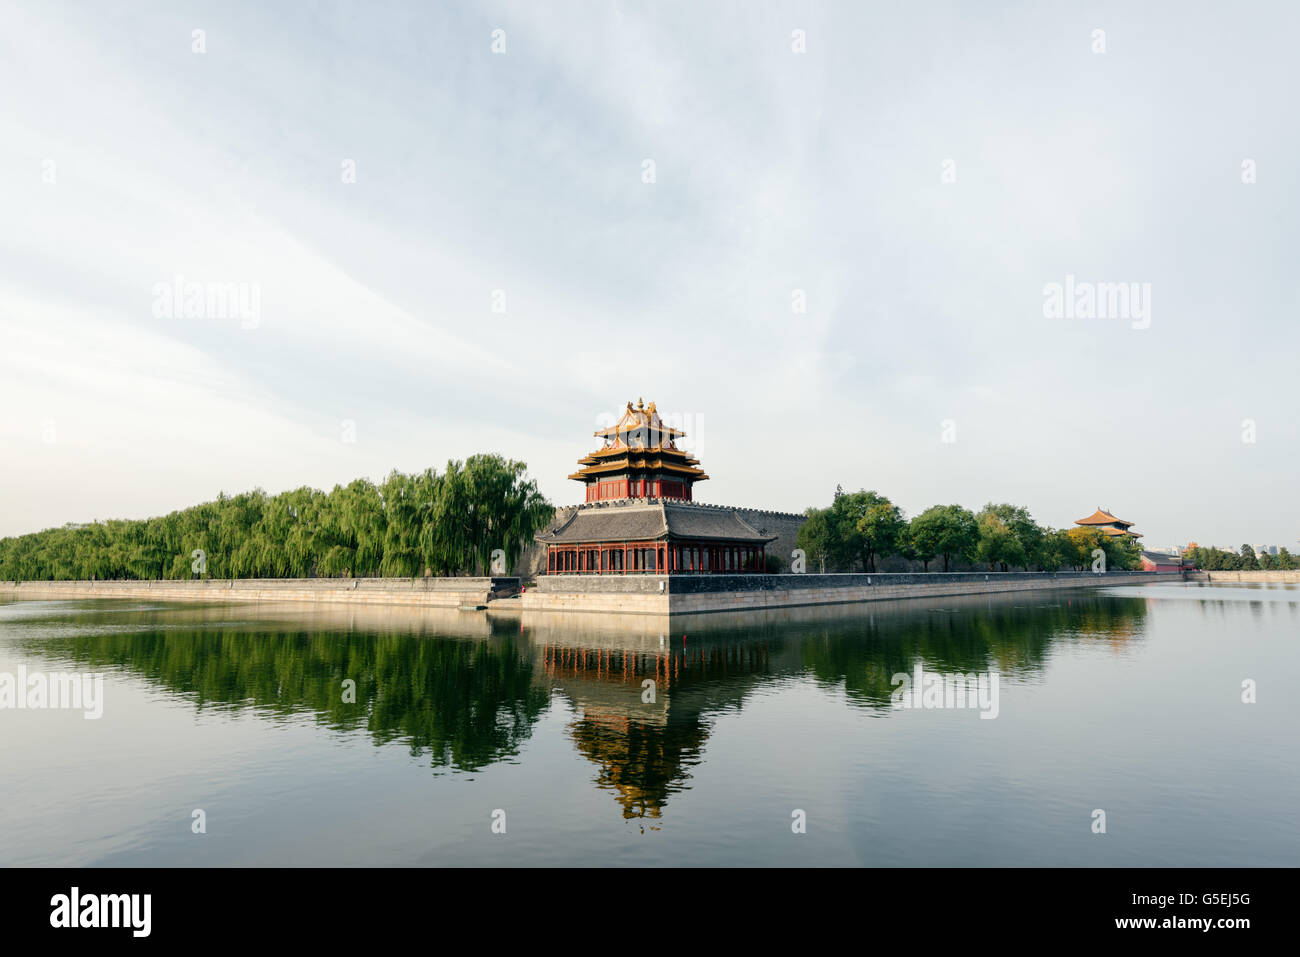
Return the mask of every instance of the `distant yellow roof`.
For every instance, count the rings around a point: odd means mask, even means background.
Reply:
[[[1120,519],[1108,512],[1099,508],[1090,516],[1076,521],[1075,525],[1107,525],[1116,524],[1126,526],[1132,525],[1133,523]]]
[[[1144,537],[1139,533],[1133,532],[1127,528],[1101,527],[1098,530],[1111,537],[1132,537],[1137,538]]]

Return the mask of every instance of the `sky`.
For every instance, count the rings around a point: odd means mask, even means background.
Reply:
[[[790,511],[828,504],[836,487],[877,489],[913,515],[934,504],[1015,502],[1056,528],[1103,507],[1132,522],[1148,544],[1296,544],[1300,534],[1296,235],[1300,8],[1290,3],[490,3],[7,3],[0,6],[0,536],[93,519],[147,517],[250,488],[326,487],[492,451],[521,461],[556,505],[582,499],[568,475],[627,401],[655,401],[712,477],[696,489],[700,501]],[[1090,314],[1081,298],[1117,284],[1133,295]],[[1068,315],[1050,305],[1052,288],[1070,290]],[[245,298],[222,304],[227,283]]]

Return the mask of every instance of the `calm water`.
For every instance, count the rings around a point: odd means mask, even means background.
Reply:
[[[388,609],[157,605],[126,601],[0,603],[0,673],[73,671],[103,674],[103,718],[71,710],[0,710],[0,863],[11,865],[467,865],[471,864],[1162,865],[1299,865],[1300,588],[1169,585],[790,611],[756,621],[706,616],[687,626],[586,616],[527,617]],[[902,710],[891,705],[892,676],[920,665],[926,673],[999,673],[998,715],[984,720],[976,709]],[[1258,703],[1241,703],[1243,679],[1258,682]],[[1107,834],[1091,833],[1093,809],[1105,809]],[[193,810],[206,813],[206,834],[191,833]],[[806,833],[792,833],[793,810],[806,813]],[[343,680],[356,681],[356,703],[343,701]],[[655,701],[643,701],[644,680],[655,680]],[[497,810],[505,812],[505,834],[491,830]]]

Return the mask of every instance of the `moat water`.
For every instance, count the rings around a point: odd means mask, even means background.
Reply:
[[[0,699],[0,861],[7,865],[1299,865],[1300,589],[1295,586],[1171,584],[889,603],[675,621],[346,607],[161,605],[129,600],[0,603],[0,682],[37,684],[60,672],[89,679],[79,708]],[[970,679],[971,694],[943,694],[957,676]]]

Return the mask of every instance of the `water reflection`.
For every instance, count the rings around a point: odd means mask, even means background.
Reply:
[[[475,771],[517,757],[556,697],[573,710],[566,732],[577,751],[595,766],[594,784],[612,794],[624,817],[652,826],[701,761],[716,715],[741,708],[756,690],[795,678],[810,678],[871,716],[889,716],[893,674],[921,665],[928,673],[968,673],[995,670],[1011,681],[1037,681],[1056,648],[1087,642],[1120,653],[1143,635],[1148,600],[1073,593],[1035,603],[985,597],[772,612],[757,616],[700,616],[683,635],[678,621],[575,615],[506,616],[396,608],[190,607],[81,602],[29,605],[19,614],[0,614],[0,627],[26,653],[87,670],[118,671],[144,680],[202,711],[215,708],[250,711],[272,721],[306,713],[334,732],[366,731],[377,744],[401,744],[439,770]],[[355,700],[345,700],[346,680],[355,681]]]

